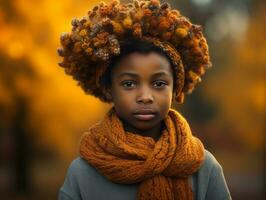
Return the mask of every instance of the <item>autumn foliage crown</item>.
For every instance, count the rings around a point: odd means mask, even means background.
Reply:
[[[66,74],[71,75],[78,83],[86,93],[94,96],[105,102],[110,102],[106,96],[106,90],[100,80],[105,71],[109,65],[112,57],[120,54],[120,42],[130,37],[143,41],[147,41],[158,47],[164,51],[172,61],[171,63],[174,70],[175,82],[175,91],[174,96],[177,102],[184,102],[184,93],[191,93],[199,82],[201,82],[201,77],[211,65],[207,42],[203,35],[201,26],[192,24],[188,19],[180,14],[178,10],[171,9],[168,3],[161,4],[159,0],[134,0],[133,3],[123,4],[116,0],[108,4],[101,3],[88,12],[87,16],[80,19],[72,19],[72,31],[69,33],[63,33],[60,38],[61,46],[58,50],[58,54],[63,57],[63,61],[58,64],[65,69]]]

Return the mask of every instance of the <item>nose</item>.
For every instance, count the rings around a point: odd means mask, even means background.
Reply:
[[[147,86],[144,86],[140,88],[137,96],[137,103],[149,104],[154,102],[154,98],[152,92]]]

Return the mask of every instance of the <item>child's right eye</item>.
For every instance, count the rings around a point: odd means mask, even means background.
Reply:
[[[123,83],[122,81],[122,86],[125,88],[129,89],[135,87],[135,83],[132,81],[124,81]]]

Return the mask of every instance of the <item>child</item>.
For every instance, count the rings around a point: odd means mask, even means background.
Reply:
[[[190,93],[201,80],[200,78],[210,66],[208,47],[200,26],[192,24],[176,10],[172,10],[167,3],[160,4],[159,0],[140,0],[130,4],[125,4],[115,1],[107,5],[103,3],[89,11],[88,16],[80,20],[76,19],[72,21],[73,28],[71,33],[64,34],[61,38],[62,47],[57,51],[64,58],[60,66],[64,67],[67,74],[72,75],[86,93],[96,96],[104,102],[112,103],[113,107],[108,111],[103,120],[93,126],[82,136],[80,146],[80,157],[74,160],[70,166],[64,183],[60,190],[59,195],[59,200],[76,200],[80,199],[91,200],[133,200],[137,199],[146,200],[202,199],[213,200],[226,200],[231,198],[228,188],[226,184],[221,166],[210,152],[206,151],[200,140],[192,135],[189,125],[183,116],[171,107],[173,101],[184,102],[184,93]]]

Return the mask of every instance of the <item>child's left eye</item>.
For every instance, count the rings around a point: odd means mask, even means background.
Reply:
[[[162,81],[156,81],[155,83],[154,81],[154,86],[157,88],[162,88],[166,86],[168,84],[166,82]]]

